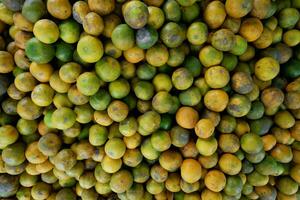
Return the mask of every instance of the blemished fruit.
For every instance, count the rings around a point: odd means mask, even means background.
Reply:
[[[1,186],[0,189],[1,192],[0,197],[5,198],[15,195],[17,193],[19,186],[19,181],[17,176],[14,176],[6,174],[1,174],[0,177],[1,178],[0,181]]]
[[[298,200],[300,196],[300,96],[300,0],[98,0],[0,0],[0,199],[35,200],[84,200],[109,199],[132,200],[170,199],[179,200]]]
[[[122,9],[123,14],[125,22],[130,26],[135,29],[137,29],[141,28],[147,24],[149,12],[146,5],[142,2],[138,1],[131,1],[124,5],[124,6]]]

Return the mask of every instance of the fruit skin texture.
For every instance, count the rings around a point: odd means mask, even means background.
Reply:
[[[5,174],[1,174],[0,177],[0,197],[5,198],[10,197],[14,195],[15,195],[18,190],[19,186],[19,181],[17,176],[13,176]]]
[[[61,200],[65,199],[70,200],[75,200],[76,198],[76,194],[73,192],[74,191],[68,188],[64,188],[62,189],[57,193],[56,198],[56,199]]]
[[[287,62],[284,66],[284,72],[285,76],[289,77],[290,78],[295,78],[299,76],[300,74],[300,70],[299,63],[300,65],[300,60],[296,59],[291,59],[291,60]]]
[[[294,180],[299,184],[300,180],[299,182],[299,176],[300,178],[299,173],[299,168],[300,166],[298,165],[294,165],[296,166],[292,167],[291,172],[291,176],[293,179]]]
[[[167,63],[169,57],[169,53],[167,47],[162,44],[157,43],[149,49],[147,51],[145,56],[146,60],[149,64],[153,66],[158,67],[162,66]]]
[[[117,79],[120,75],[121,71],[121,67],[118,61],[111,57],[108,56],[104,57],[97,62],[95,67],[97,75],[104,81],[107,82],[111,82]],[[111,70],[112,69],[114,70]]]
[[[24,119],[30,120],[34,120],[41,116],[42,112],[42,108],[33,103],[33,101],[28,97],[26,97],[24,98],[18,102],[17,107],[17,113]]]
[[[108,199],[135,200],[145,199],[204,200],[254,199],[269,200],[294,200],[300,197],[299,185],[300,181],[300,30],[300,0],[117,0],[0,0],[0,198],[63,200],[104,198]]]
[[[228,94],[222,90],[210,90],[205,94],[204,99],[204,105],[209,109],[216,112],[221,112],[224,110],[225,110],[229,100]]]
[[[16,143],[9,146],[4,149],[3,148],[2,154],[2,158],[5,163],[11,166],[17,166],[21,164],[25,161],[25,157],[24,153],[25,149],[24,145],[21,143]]]
[[[223,154],[220,158],[218,163],[220,167],[223,172],[229,175],[235,175],[239,173],[241,169],[242,165],[240,160],[235,156],[227,153],[228,154]]]
[[[150,6],[148,7],[149,15],[147,24],[151,26],[156,29],[159,29],[163,24],[165,20],[165,16],[163,11],[162,10],[162,9],[152,6]]]
[[[206,187],[214,192],[219,192],[224,189],[226,182],[226,178],[224,174],[220,171],[216,170],[210,170],[206,175],[204,180]]]
[[[223,52],[218,50],[213,47],[209,45],[202,48],[199,53],[199,57],[201,64],[205,67],[209,67],[220,64],[223,58]]]
[[[50,14],[54,17],[63,20],[69,18],[71,16],[72,10],[70,2],[67,0],[48,0],[47,3],[47,9]]]
[[[120,170],[120,171],[112,175],[110,182],[110,186],[112,190],[113,191],[117,193],[121,193],[126,191],[127,190],[132,186],[133,182],[133,178],[130,172],[126,170]]]
[[[26,55],[28,56],[30,60],[35,62],[39,64],[44,64],[48,63],[53,59],[55,55],[55,51],[53,47],[51,45],[45,44],[39,41],[35,38],[33,38],[28,41],[27,42],[25,48]]]
[[[207,199],[211,198],[217,200],[222,200],[222,194],[220,193],[214,192],[208,189],[204,189],[201,194],[201,199]]]
[[[52,102],[53,97],[54,95],[54,91],[49,85],[45,84],[40,84],[34,88],[31,94],[31,97],[34,103],[39,106],[49,106]]]
[[[13,16],[13,21],[14,19],[15,26],[22,30],[27,31],[32,31],[33,29],[33,23],[28,20],[20,13],[15,13]]]
[[[175,151],[169,150],[168,150],[164,152],[159,156],[159,162],[161,166],[165,169],[170,172],[174,172],[178,169],[179,169],[182,164],[182,157],[180,153]]]
[[[178,3],[182,6],[189,6],[193,5],[196,1],[197,0],[177,0]]]
[[[185,68],[179,68],[173,72],[172,77],[172,82],[175,88],[179,90],[185,90],[189,88],[192,85],[193,81],[193,77],[189,70],[188,70]]]
[[[25,0],[21,0],[13,1],[14,2],[7,0],[3,0],[2,2],[6,7],[12,11],[17,12],[15,11],[20,11],[22,8],[22,6]]]
[[[117,48],[124,51],[125,50],[127,50],[133,47],[134,45],[134,33],[132,29],[126,24],[121,24],[117,26],[116,27],[113,31],[111,36],[112,42]]]
[[[33,28],[33,32],[35,36],[36,37],[42,42],[48,44],[49,44],[53,43],[57,41],[59,37],[59,31],[57,26],[53,21],[45,19],[43,19],[36,22]]]
[[[281,11],[280,10],[279,17],[279,25],[283,28],[289,29],[293,28],[299,19],[300,18],[300,14],[298,10],[295,8],[286,8]]]
[[[221,51],[229,51],[233,48],[235,41],[235,40],[233,32],[227,29],[220,29],[214,33],[213,34],[211,39],[212,41],[212,46]]]
[[[255,18],[247,18],[242,22],[241,27],[239,32],[241,36],[243,36],[248,42],[252,42],[258,39],[261,35],[263,31],[263,27],[262,23],[259,19]]]
[[[148,49],[154,45],[157,42],[158,38],[158,32],[151,26],[147,26],[138,30],[136,34],[136,40],[137,46],[143,49]]]
[[[228,72],[224,67],[220,66],[212,66],[214,67],[210,67],[205,73],[205,79],[208,85],[212,88],[221,88],[226,86],[230,79],[229,73]]]
[[[240,56],[244,54],[245,53],[246,53],[248,46],[247,40],[239,35],[235,35],[235,39],[234,44],[231,50],[230,49],[230,53],[234,54],[235,55]]]
[[[75,122],[76,118],[74,111],[69,108],[66,108],[62,107],[53,112],[52,117],[53,125],[54,123],[57,128],[62,130],[70,128]]]
[[[61,141],[57,135],[53,133],[50,133],[46,134],[39,139],[38,145],[39,151],[40,151],[45,155],[49,156],[53,156],[57,154],[61,146]]]
[[[82,24],[83,20],[83,19],[90,11],[90,9],[87,2],[83,1],[78,1],[74,3],[72,9],[72,13],[73,17],[78,23]]]
[[[170,111],[172,104],[172,96],[168,93],[164,91],[160,91],[153,97],[152,102],[152,107],[159,113],[166,113]]]
[[[103,31],[104,27],[104,23],[102,18],[97,13],[91,12],[84,17],[83,22],[83,27],[86,32],[92,35],[96,36],[100,35]]]
[[[195,131],[198,137],[203,138],[209,138],[214,132],[215,127],[214,126],[213,122],[209,119],[201,119],[196,123],[195,127]]]
[[[249,98],[245,96],[237,94],[235,94],[229,99],[229,103],[228,104],[227,109],[226,109],[229,114],[235,117],[241,117],[247,115],[251,108],[251,104]]]
[[[185,181],[189,183],[193,183],[199,180],[201,177],[202,168],[199,162],[193,159],[188,159],[184,160],[180,168],[181,172],[181,176],[183,179]]]
[[[253,133],[248,133],[244,135],[243,135],[241,139],[241,148],[246,152],[251,154],[252,153],[257,153],[262,150],[263,146],[263,144],[261,138],[257,135]]]
[[[137,29],[141,28],[146,25],[148,19],[149,13],[146,5],[143,3],[139,1],[131,1],[127,3],[126,3],[122,9],[124,18],[126,23],[130,26],[135,29]]]
[[[205,23],[199,22],[194,22],[188,27],[187,34],[187,38],[189,42],[195,45],[200,45],[204,43],[207,39],[208,31],[208,29]]]
[[[279,63],[274,59],[270,57],[264,57],[256,62],[255,67],[255,74],[259,79],[263,81],[267,81],[272,79],[276,76],[278,75],[280,68]]]
[[[253,83],[252,79],[248,74],[241,72],[236,72],[231,78],[232,87],[237,93],[242,94],[246,94],[252,91],[253,87]]]
[[[42,2],[44,1],[38,0],[26,0],[22,8],[22,14],[25,18],[33,23],[37,21],[39,19],[45,14],[46,14],[46,5]]]
[[[80,36],[80,26],[75,20],[71,19],[69,19],[62,21],[59,25],[60,37],[64,42],[72,44],[78,41]]]
[[[79,41],[77,45],[77,51],[80,57],[86,62],[90,63],[94,63],[101,59],[101,58],[103,55],[103,47],[102,42],[98,39],[92,36],[83,36]]]
[[[111,138],[113,139],[108,140],[105,145],[105,151],[107,155],[113,159],[117,159],[122,158],[126,150],[126,148],[124,143],[121,139],[115,138]]]
[[[1,127],[0,128],[0,135],[3,139],[2,141],[1,139],[0,145],[0,149],[3,149],[9,145],[15,143],[19,136],[19,134],[15,128],[13,126],[9,125],[5,125]]]
[[[252,9],[253,5],[253,1],[251,0],[236,0],[238,1],[232,0],[227,0],[225,4],[225,8],[228,15],[234,18],[239,18],[243,17],[249,13]]]
[[[192,108],[190,107],[182,107],[177,111],[176,116],[176,120],[178,124],[184,128],[190,129],[194,128],[199,118],[198,112]]]
[[[208,4],[204,13],[204,20],[209,27],[213,29],[215,29],[221,26],[223,23],[226,17],[225,7],[223,3],[219,1],[213,1]]]
[[[14,63],[12,55],[8,52],[4,51],[0,51],[0,73],[7,73],[11,72],[14,68]]]
[[[112,12],[115,8],[115,0],[88,0],[88,4],[90,9],[95,12],[102,16],[102,15],[106,15]]]
[[[83,94],[87,96],[91,96],[95,94],[98,90],[100,88],[100,84],[101,84],[100,80],[97,76],[96,73],[90,72],[85,72],[78,76],[76,85],[77,85],[78,90]]]
[[[282,192],[283,194],[290,195],[295,194],[296,191],[297,193],[298,188],[298,184],[292,179],[289,177],[282,177],[277,183],[277,187],[281,193]]]
[[[243,187],[243,183],[241,178],[237,175],[233,176],[229,176],[226,181],[227,181],[226,184],[225,189],[224,187],[224,192],[228,195],[232,196],[236,195],[240,193]]]
[[[160,36],[161,39],[167,47],[174,48],[178,47],[183,41],[185,38],[185,30],[176,23],[174,22],[169,22],[163,26],[161,31]]]

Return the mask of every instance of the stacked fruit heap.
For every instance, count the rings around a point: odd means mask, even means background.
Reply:
[[[0,199],[9,197],[20,200],[86,200],[103,199],[140,200],[158,199],[193,200],[246,200],[250,199],[273,200],[300,200],[300,36],[300,0],[145,0],[141,1],[111,0],[0,0],[0,186]]]

